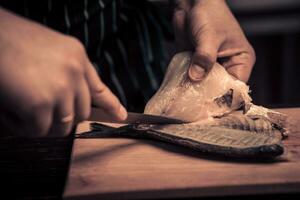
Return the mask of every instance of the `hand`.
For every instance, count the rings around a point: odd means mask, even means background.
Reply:
[[[255,62],[255,53],[242,31],[238,23],[227,6],[225,0],[201,0],[187,1],[183,0],[176,3],[173,18],[173,22],[175,30],[175,35],[176,43],[180,51],[187,50],[193,50],[194,52],[191,65],[189,69],[189,78],[195,81],[202,80],[206,73],[205,72],[210,70],[213,65],[217,61],[226,68],[229,73],[241,80],[246,82],[249,78],[253,66]]]
[[[24,136],[64,136],[69,134],[74,124],[84,120],[89,116],[90,112],[91,104],[103,109],[109,115],[119,120],[125,119],[127,115],[125,108],[121,105],[119,101],[105,85],[101,81],[86,54],[83,45],[76,39],[59,33],[35,23],[12,14],[0,8],[0,114],[0,126],[5,126],[10,132]]]

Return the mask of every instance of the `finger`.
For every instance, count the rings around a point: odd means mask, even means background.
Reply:
[[[91,109],[91,96],[86,80],[81,80],[79,85],[75,99],[75,113],[76,113],[75,117],[75,121],[74,123],[76,124],[87,119],[89,117]]]
[[[220,46],[220,42],[214,36],[214,34],[208,31],[196,35],[194,36],[195,44],[195,50],[193,54],[191,64],[189,69],[189,73],[188,73],[191,80],[196,81],[200,81],[204,78],[206,74],[212,67],[215,63],[217,59],[217,53]]]
[[[26,132],[26,136],[31,137],[44,137],[48,134],[52,121],[52,111],[51,107],[47,106],[40,106],[30,113],[28,117],[27,118],[24,130]]]
[[[74,95],[70,92],[66,94],[64,94],[59,98],[56,106],[54,110],[53,118],[53,122],[49,135],[50,137],[65,136],[69,134],[71,132],[73,124],[75,114],[74,111]]]
[[[237,53],[234,55],[227,57],[227,58],[222,64],[230,74],[237,78],[237,79],[247,82],[251,74],[252,69],[255,62],[255,55],[250,54],[252,53],[245,52],[241,52],[243,53]]]
[[[109,89],[100,79],[96,71],[90,62],[88,62],[86,68],[86,79],[88,84],[92,99],[92,104],[97,107],[102,109],[109,115],[110,115],[117,120],[122,120],[126,119],[127,115],[127,113],[126,109],[122,106],[120,102],[117,98]]]

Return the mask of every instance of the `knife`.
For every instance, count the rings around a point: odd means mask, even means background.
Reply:
[[[106,112],[101,109],[92,107],[90,116],[87,120],[93,121],[108,122],[112,123],[129,124],[134,124],[138,123],[143,124],[177,124],[184,123],[184,121],[178,119],[155,115],[145,114],[140,113],[128,112],[128,117],[124,120],[116,120],[109,116]]]

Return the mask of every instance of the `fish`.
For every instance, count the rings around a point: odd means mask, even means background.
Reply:
[[[198,122],[179,124],[131,124],[117,128],[109,127],[100,123],[91,123],[92,131],[83,133],[77,135],[77,138],[91,138],[114,137],[126,137],[142,139],[150,139],[158,141],[162,141],[185,147],[199,152],[203,154],[225,156],[223,157],[240,158],[260,158],[275,157],[283,154],[284,150],[282,143],[282,135],[278,129],[267,119],[253,119],[240,113],[231,113],[225,116],[211,120]]]
[[[118,128],[108,127],[102,124],[96,123],[91,124],[93,130],[76,136],[79,138],[95,138],[107,136],[128,137],[159,140],[179,145],[207,154],[214,154],[229,157],[247,158],[270,157],[275,157],[283,154],[284,148],[282,140],[288,136],[287,121],[287,116],[279,112],[260,106],[254,104],[249,94],[250,90],[247,84],[235,78],[228,73],[224,67],[217,63],[210,70],[206,72],[204,79],[198,82],[194,82],[188,78],[188,69],[190,65],[192,57],[192,52],[181,52],[174,56],[169,65],[164,79],[160,88],[148,102],[145,107],[144,113],[154,115],[169,117],[181,120],[185,123],[179,124],[131,124]]]

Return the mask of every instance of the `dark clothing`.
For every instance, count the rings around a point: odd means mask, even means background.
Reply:
[[[131,111],[143,111],[145,104],[158,88],[162,80],[164,71],[167,64],[167,58],[164,49],[164,38],[172,38],[171,24],[158,6],[146,1],[92,0],[79,1],[63,0],[59,1],[51,0],[28,1],[22,0],[8,0],[1,3],[4,7],[33,20],[46,25],[56,30],[76,37],[81,40],[85,46],[90,59],[97,70],[102,79],[120,99],[123,104]]]
[[[66,34],[72,35],[80,39],[85,46],[90,59],[104,82],[108,85],[130,111],[142,111],[146,102],[160,85],[167,62],[167,58],[164,49],[164,38],[172,38],[171,26],[169,22],[161,12],[161,8],[145,1],[97,0],[73,1],[69,0],[41,0],[37,1],[13,0],[0,1],[3,7]],[[63,191],[70,158],[73,140],[73,134],[66,138],[55,139],[51,138],[29,139],[10,137],[0,137],[0,175],[3,184],[1,196],[5,199],[60,199]]]

